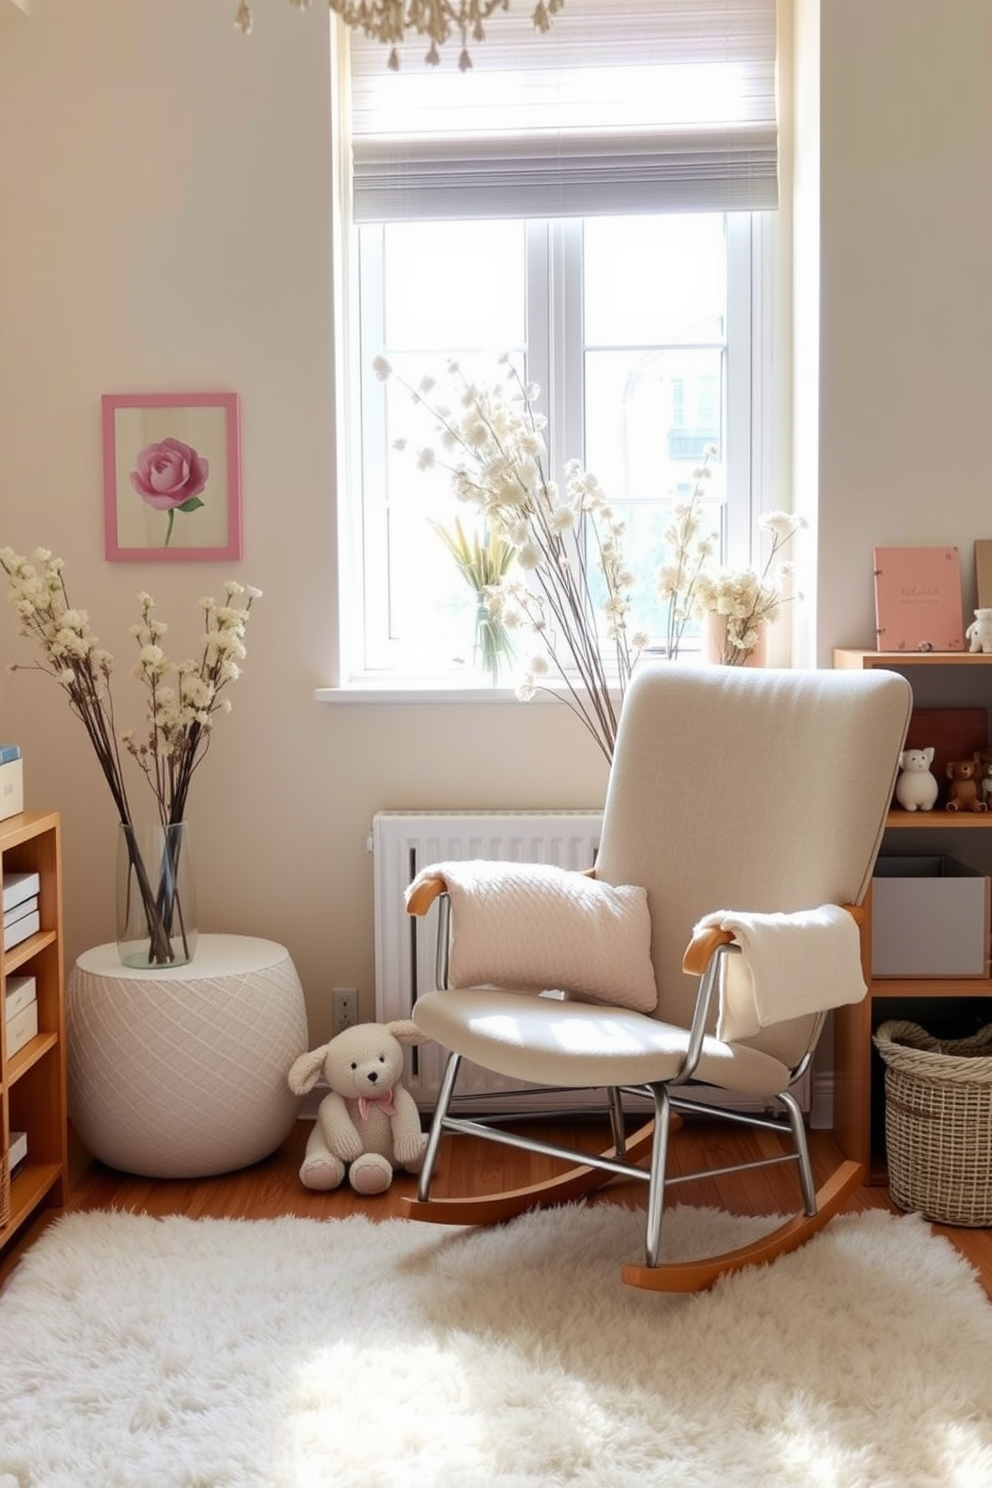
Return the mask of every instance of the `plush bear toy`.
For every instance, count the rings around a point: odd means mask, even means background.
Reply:
[[[950,792],[946,807],[948,812],[962,812],[981,813],[988,809],[981,791],[979,773],[980,763],[977,755],[969,759],[948,762],[946,769],[947,778],[950,782]]]
[[[974,611],[975,619],[967,628],[965,634],[970,643],[970,652],[992,653],[992,608],[979,608]]]
[[[288,1083],[298,1096],[310,1091],[322,1075],[331,1092],[322,1099],[300,1171],[300,1179],[307,1188],[325,1191],[339,1187],[347,1173],[351,1187],[366,1196],[387,1191],[397,1168],[419,1172],[427,1142],[413,1097],[400,1082],[404,1066],[404,1046],[426,1042],[412,1020],[398,1020],[387,1024],[365,1023],[344,1030],[324,1046],[299,1056],[289,1070]]]

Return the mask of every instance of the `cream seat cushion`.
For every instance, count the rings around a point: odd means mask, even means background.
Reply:
[[[639,1085],[669,1079],[679,1072],[689,1038],[684,1029],[627,1010],[521,991],[478,988],[428,992],[416,1001],[414,1019],[425,1035],[499,1075],[532,1083],[577,1087]],[[772,1056],[746,1045],[732,1045],[707,1036],[696,1074],[698,1080],[760,1096],[773,1096],[788,1085],[789,1069]]]

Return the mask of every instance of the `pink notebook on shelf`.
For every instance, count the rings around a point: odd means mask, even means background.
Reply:
[[[882,651],[941,652],[963,651],[965,647],[959,551],[957,547],[876,547],[873,553],[873,565],[877,648]]]

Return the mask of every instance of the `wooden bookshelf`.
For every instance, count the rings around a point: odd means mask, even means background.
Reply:
[[[0,1017],[0,1144],[7,1153],[13,1131],[27,1132],[27,1158],[10,1185],[9,1217],[0,1228],[0,1251],[10,1242],[23,1224],[41,1207],[65,1204],[68,1174],[62,925],[60,820],[57,813],[21,812],[0,823],[0,863],[4,872],[38,872],[40,929],[0,957],[0,1001],[5,1009],[8,978],[21,974],[35,977],[38,1013],[38,1032],[17,1052],[8,1054],[7,1019]]]

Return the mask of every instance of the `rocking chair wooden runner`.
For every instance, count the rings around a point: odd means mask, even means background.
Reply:
[[[912,703],[909,684],[898,673],[693,668],[660,664],[640,672],[627,693],[609,782],[596,870],[586,875],[503,864],[431,865],[410,887],[407,909],[421,915],[441,895],[438,988],[418,998],[413,1015],[422,1032],[449,1050],[416,1197],[402,1202],[408,1217],[464,1225],[503,1221],[530,1209],[575,1200],[622,1174],[647,1182],[645,1257],[622,1267],[624,1282],[656,1290],[697,1291],[726,1273],[794,1249],[822,1227],[864,1177],[860,1164],[844,1160],[816,1193],[801,1109],[791,1089],[809,1067],[828,1009],[865,994],[857,924],[879,847]],[[662,1263],[661,1233],[667,1187],[706,1173],[671,1176],[667,1169],[669,1136],[685,1111],[771,1129],[783,1136],[783,1154],[711,1169],[713,1174],[786,1161],[797,1165],[803,1204],[794,1217],[748,1247],[697,1262]],[[451,1116],[449,1109],[462,1057],[502,1077],[539,1086],[607,1090],[612,1143],[599,1155],[571,1150],[491,1121]],[[471,1133],[539,1152],[572,1165],[560,1177],[528,1188],[471,1198],[430,1197],[439,1144],[444,1133]],[[654,1116],[629,1138],[624,1131],[623,1095],[635,1091],[650,1096]],[[741,1095],[783,1107],[788,1122],[740,1111]],[[726,1092],[726,1107],[692,1101],[694,1085]],[[642,952],[651,985],[645,995]]]

